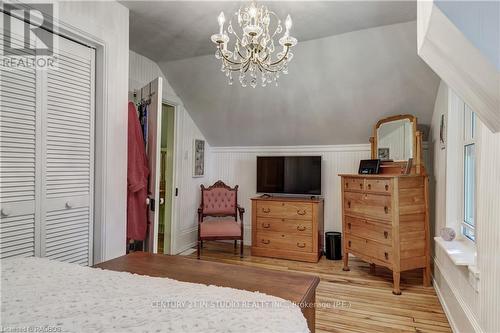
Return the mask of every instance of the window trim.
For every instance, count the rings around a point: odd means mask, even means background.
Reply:
[[[478,129],[479,129],[477,116],[473,110],[468,105],[464,103],[463,111],[461,155],[462,165],[462,180],[461,189],[462,193],[461,198],[462,203],[461,207],[461,214],[460,229],[459,231],[461,238],[473,243],[474,245],[476,243],[477,201],[476,203],[477,193],[477,167],[478,163],[477,152],[478,148],[477,143]],[[473,225],[466,221],[466,193],[465,189],[466,183],[466,147],[472,145],[474,146],[474,170],[473,217]],[[466,232],[469,231],[469,236]]]

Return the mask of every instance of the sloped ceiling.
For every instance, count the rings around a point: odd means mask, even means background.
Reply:
[[[130,9],[130,49],[155,61],[170,61],[214,53],[213,47],[209,37],[218,30],[217,17],[221,10],[225,12],[227,19],[242,5],[247,5],[250,1],[131,1],[127,0],[120,2]],[[257,1],[266,5],[284,19],[288,13],[294,19],[293,35],[301,41],[310,40],[367,28],[416,20],[416,0],[392,1],[283,1]]]
[[[351,32],[329,37],[300,42],[294,49],[295,56],[289,67],[290,74],[281,77],[278,87],[241,88],[237,83],[229,87],[225,76],[220,71],[220,62],[210,55],[159,63],[167,78],[211,146],[319,145],[367,143],[373,126],[378,119],[390,115],[408,113],[417,116],[420,124],[430,124],[439,79],[429,67],[416,55],[416,22],[412,21]]]

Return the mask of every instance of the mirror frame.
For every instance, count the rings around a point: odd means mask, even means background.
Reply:
[[[412,155],[413,161],[411,172],[412,173],[420,174],[425,173],[425,169],[422,164],[422,135],[421,131],[417,130],[417,119],[414,115],[404,114],[402,115],[397,115],[384,118],[379,120],[374,127],[372,135],[370,138],[371,148],[371,159],[378,159],[377,150],[377,131],[381,125],[394,121],[407,119],[412,123],[414,140],[413,141]],[[381,173],[391,173],[402,174],[406,168],[407,161],[386,162],[382,161],[381,164]]]

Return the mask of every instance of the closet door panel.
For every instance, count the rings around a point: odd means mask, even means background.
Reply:
[[[0,258],[5,258],[19,256],[34,256],[37,252],[38,240],[36,236],[37,231],[35,207],[36,186],[38,169],[36,164],[37,152],[37,120],[37,72],[33,69],[7,69],[0,65]],[[11,33],[13,44],[22,45],[22,38]],[[4,31],[0,26],[0,42],[3,46],[5,36]],[[33,55],[33,53],[26,52],[19,50],[19,56]]]
[[[43,214],[45,218],[42,230],[42,254],[53,259],[87,265],[92,263],[93,208],[94,130],[94,50],[64,39],[59,38],[59,61],[57,70],[47,72],[47,92],[45,101],[46,115],[44,122],[44,182],[43,186],[44,196]]]

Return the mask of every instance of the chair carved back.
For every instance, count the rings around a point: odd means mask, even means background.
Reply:
[[[201,201],[202,216],[216,216],[216,217],[233,216],[236,220],[237,216],[237,198],[238,184],[233,189],[220,180],[207,188],[203,185],[201,185]]]

